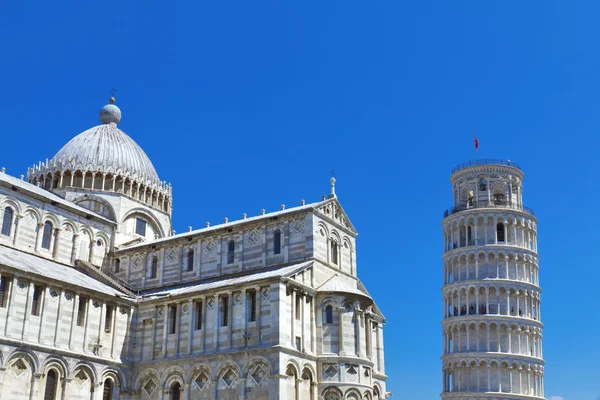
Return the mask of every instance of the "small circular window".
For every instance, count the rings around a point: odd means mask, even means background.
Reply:
[[[98,240],[96,243],[98,247],[102,247],[103,243],[101,240]]]

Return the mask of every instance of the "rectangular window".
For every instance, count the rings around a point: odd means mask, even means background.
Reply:
[[[296,349],[299,351],[302,351],[302,342],[301,337],[297,336],[295,341],[296,345]]]
[[[7,307],[8,296],[9,282],[9,278],[4,276],[3,275],[0,279],[0,307],[3,308]]]
[[[11,232],[11,227],[13,214],[13,210],[9,207],[6,207],[4,211],[1,234],[3,235],[10,236]]]
[[[40,311],[41,295],[41,287],[38,285],[34,285],[33,292],[33,298],[32,303],[31,314],[35,316],[39,316]]]
[[[195,310],[196,316],[195,314],[196,319],[195,324],[195,329],[198,330],[202,329],[202,317],[203,319],[202,310],[202,302],[196,302],[195,305]]]
[[[280,230],[276,230],[274,234],[274,254],[276,254],[276,255],[281,253],[281,232]]]
[[[498,223],[497,226],[497,241],[500,242],[504,242],[505,240],[505,235],[504,224],[502,223]]]
[[[169,333],[172,334],[176,333],[177,319],[177,308],[175,305],[171,305],[170,307],[169,305]]]
[[[301,317],[301,306],[302,298],[297,293],[296,297],[295,310],[295,319],[299,321],[300,321]]]
[[[228,242],[228,244],[227,263],[230,264],[234,263],[235,259],[235,242],[232,240]]]
[[[330,324],[334,323],[333,322],[333,308],[331,305],[327,305],[325,309],[325,323]]]
[[[228,296],[223,296],[221,299],[221,313],[222,317],[221,326],[224,326],[223,327],[228,325],[228,323],[229,305],[228,307],[229,301]]]
[[[158,263],[158,258],[157,256],[153,256],[151,260],[151,263],[150,274],[149,278],[154,279],[157,277]]]
[[[136,218],[136,223],[135,232],[137,235],[146,236],[146,230],[147,222],[144,220],[140,218]]]
[[[87,309],[87,304],[88,300],[86,297],[80,296],[79,299],[78,311],[77,316],[77,326],[81,326],[80,327],[84,326],[86,313]]]
[[[194,270],[194,251],[195,250],[191,249],[188,251],[187,266],[187,271],[190,272]]]
[[[45,249],[50,250],[50,246],[52,235],[52,224],[49,222],[44,223],[43,232],[41,247]]]
[[[252,290],[247,292],[247,296],[248,296],[247,300],[248,304],[248,309],[249,321],[252,322],[256,321],[256,290]]]
[[[106,305],[105,325],[105,330],[106,334],[111,332],[113,316],[114,312],[114,306],[110,305]]]

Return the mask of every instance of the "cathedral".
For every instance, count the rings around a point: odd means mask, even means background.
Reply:
[[[335,194],[335,179],[331,179],[330,194],[315,202],[247,216],[179,234],[172,232],[172,187],[160,179],[150,159],[134,140],[118,128],[122,113],[112,100],[100,110],[100,123],[69,140],[53,157],[33,165],[19,178],[0,172],[0,399],[12,400],[271,399],[375,400],[387,398],[382,327],[386,320],[357,276],[356,249],[357,233]],[[448,359],[448,370],[456,370],[456,361]]]

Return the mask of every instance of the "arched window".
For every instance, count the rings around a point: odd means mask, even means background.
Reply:
[[[323,397],[323,399],[328,400],[340,400],[342,399],[341,394],[335,389],[328,389],[324,392]]]
[[[228,248],[227,263],[230,264],[234,262],[235,258],[235,242],[232,240],[231,239],[228,243]]]
[[[190,272],[194,270],[194,251],[193,249],[189,249],[188,253],[187,264],[187,271]]]
[[[487,189],[487,181],[485,179],[481,178],[479,182],[479,190],[482,191],[486,191]]]
[[[56,371],[54,369],[50,369],[46,376],[46,382],[44,396],[44,400],[55,400],[56,395],[56,391],[58,379]]]
[[[7,206],[4,210],[3,221],[1,230],[1,234],[3,235],[10,236],[11,232],[11,228],[13,217],[13,212],[12,208],[8,207]]]
[[[113,383],[112,379],[107,379],[104,381],[103,390],[103,395],[102,400],[111,400],[112,398],[113,387]]]
[[[150,272],[150,278],[153,279],[157,277],[158,263],[158,258],[157,256],[153,256],[152,258]]]
[[[497,194],[494,194],[494,203],[496,204],[500,204],[504,203],[504,194],[499,193],[495,193]]]
[[[502,223],[498,223],[497,226],[497,241],[500,242],[504,242],[505,240],[504,224]]]
[[[180,398],[181,386],[179,382],[174,382],[171,386],[170,392],[171,394],[170,400],[180,400]]]
[[[334,323],[333,322],[333,308],[331,305],[327,305],[325,309],[325,323],[330,324]]]
[[[380,394],[379,390],[377,386],[375,386],[373,392],[375,400],[376,399],[380,399]]]
[[[281,232],[280,230],[276,230],[274,233],[274,254],[280,254],[281,252]]]
[[[333,240],[331,240],[331,262],[336,265],[338,265],[338,246],[337,241]]]
[[[52,235],[52,229],[53,227],[51,222],[47,221],[44,225],[43,231],[42,244],[42,248],[49,250],[50,248],[51,239]]]

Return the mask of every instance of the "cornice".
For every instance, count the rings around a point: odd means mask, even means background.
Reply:
[[[458,255],[483,252],[487,253],[491,251],[504,251],[507,253],[518,253],[530,255],[539,260],[539,254],[532,250],[518,246],[502,244],[484,244],[486,245],[466,246],[460,247],[444,252],[442,256],[443,261],[447,261],[447,259]]]
[[[511,214],[517,214],[521,217],[525,217],[530,220],[531,220],[538,224],[538,219],[533,215],[517,208],[503,207],[480,207],[476,208],[468,208],[464,210],[458,211],[455,212],[442,219],[441,225],[443,226],[453,220],[462,217],[480,214],[484,216],[492,214],[501,214],[502,216]]]
[[[446,353],[439,358],[443,361],[450,361],[466,359],[485,360],[496,360],[501,361],[508,360],[517,362],[526,360],[541,366],[545,366],[545,361],[541,358],[518,354],[497,352],[463,352],[459,353]]]
[[[91,355],[75,351],[67,350],[63,348],[45,345],[33,342],[26,342],[20,339],[14,339],[4,336],[0,337],[0,344],[3,344],[15,347],[17,351],[24,348],[28,350],[40,351],[50,353],[48,354],[60,355],[64,357],[71,357],[79,360],[91,362],[97,362],[113,366],[133,368],[133,363],[125,362],[119,359],[114,359]]]
[[[504,323],[517,323],[520,325],[531,325],[534,327],[542,329],[545,327],[543,323],[535,319],[513,316],[509,316],[493,314],[478,314],[476,315],[463,315],[444,318],[441,322],[442,327],[445,327],[454,323],[466,323],[470,321],[486,322],[488,324],[495,323],[499,324]]]
[[[482,174],[486,175],[496,173],[496,174],[503,175],[516,176],[522,181],[524,178],[524,173],[518,168],[506,165],[496,164],[480,164],[466,167],[457,171],[451,175],[450,179],[453,185],[460,179],[465,179],[470,180],[477,179]],[[503,179],[511,179],[509,178],[500,178]]]
[[[515,280],[490,278],[492,279],[484,279],[456,281],[444,285],[441,289],[442,294],[445,294],[445,292],[460,288],[461,287],[478,287],[485,286],[489,287],[494,286],[508,286],[511,288],[525,288],[536,291],[538,293],[542,294],[542,290],[539,286],[526,282],[519,281]]]

